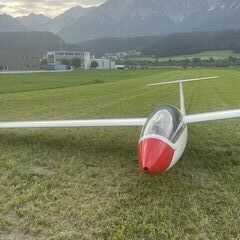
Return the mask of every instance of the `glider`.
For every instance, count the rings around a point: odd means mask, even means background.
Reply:
[[[240,109],[206,113],[190,115],[186,114],[183,88],[183,84],[189,82],[213,79],[220,78],[217,76],[213,77],[180,80],[176,81],[151,84],[147,85],[149,87],[179,83],[180,93],[180,109],[174,106],[168,105],[162,107],[156,111],[148,118],[113,119],[80,120],[58,121],[36,121],[14,122],[0,122],[0,129],[25,128],[56,128],[79,127],[122,127],[143,126],[140,139],[138,145],[138,156],[140,168],[144,173],[155,175],[164,173],[173,167],[181,157],[187,145],[188,133],[188,124],[210,121],[222,120],[240,118]]]

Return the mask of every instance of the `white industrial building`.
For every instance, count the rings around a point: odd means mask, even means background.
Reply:
[[[72,51],[54,51],[50,52],[47,52],[47,62],[50,64],[61,64],[62,60],[64,59],[71,60],[75,58],[78,58],[82,60],[82,68],[85,69],[89,69],[91,65],[91,57],[90,52]]]
[[[94,61],[98,63],[98,67],[97,65],[96,69],[115,69],[115,61],[114,61],[107,59],[92,59],[92,61]]]

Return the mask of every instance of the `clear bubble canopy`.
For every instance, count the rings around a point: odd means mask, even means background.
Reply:
[[[181,132],[185,126],[183,125],[182,120],[183,117],[181,113],[178,109],[174,107],[169,105],[170,106],[165,106],[156,111],[150,116],[145,125],[143,129],[141,134],[141,138],[143,138],[146,136],[152,135],[156,135],[162,137],[163,137],[173,142],[175,142],[179,132]]]

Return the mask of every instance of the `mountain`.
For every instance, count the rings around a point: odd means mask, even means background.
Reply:
[[[31,13],[33,14],[29,14],[31,15],[15,18],[20,22],[21,22],[23,26],[24,26],[29,30],[35,31],[40,30],[41,30],[42,26],[46,24],[47,22],[51,21],[51,18],[47,17],[42,14],[37,14]]]
[[[62,14],[53,19],[46,24],[42,26],[42,30],[50,31],[54,33],[57,33],[63,29],[75,23],[75,21],[76,21],[87,13],[94,9],[94,7],[85,8],[78,6],[76,6],[66,11]]]
[[[27,29],[16,19],[8,15],[4,14],[5,15],[0,15],[0,32],[4,32],[21,31],[26,31]]]
[[[67,45],[57,36],[52,33],[48,32],[0,32],[0,51],[15,52],[27,52],[43,54],[51,50],[59,50],[60,48],[60,41],[62,41],[62,46],[67,49]]]
[[[240,0],[146,0],[108,0],[98,7],[87,8],[83,8],[79,6],[70,9],[53,19],[50,19],[43,15],[31,14],[28,16],[17,18],[15,19],[7,15],[0,15],[0,31],[24,31],[28,30],[41,31],[49,31],[55,33],[67,42],[76,43],[96,39],[110,37],[117,38],[121,38],[143,36],[166,35],[174,33],[197,31],[219,31],[227,29],[240,29]]]
[[[64,40],[71,42],[76,42],[105,37],[129,37],[151,35],[164,35],[176,32],[196,31],[219,30],[230,28],[240,28],[240,0],[153,0],[108,0],[105,3],[80,17],[72,24],[64,27],[58,33]]]
[[[58,33],[62,28],[67,27],[72,24],[81,17],[85,15],[87,13],[94,9],[94,7],[85,8],[78,6],[76,6],[66,11],[62,14],[52,19],[42,14],[37,14],[33,13],[27,16],[20,17],[14,18],[19,22],[25,27],[24,30],[37,31],[49,31],[53,33]]]

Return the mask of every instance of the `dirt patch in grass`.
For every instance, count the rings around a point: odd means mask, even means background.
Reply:
[[[18,214],[16,212],[12,211],[8,213],[7,213],[4,218],[16,227],[10,227],[12,228],[5,231],[0,231],[0,240],[45,240],[45,238],[43,237],[34,237],[28,234],[26,234],[21,230],[19,230],[23,227],[21,227],[20,218]]]
[[[15,224],[18,224],[20,219],[17,213],[13,211],[11,212],[9,212],[6,216],[7,219]]]
[[[54,175],[54,172],[44,167],[36,166],[31,166],[30,168],[26,170],[26,173],[28,173],[41,176],[50,176]]]
[[[19,231],[13,231],[15,232],[7,233],[1,233],[0,231],[0,240],[45,240],[45,238],[41,237],[33,237],[29,235],[25,235],[23,232]]]

